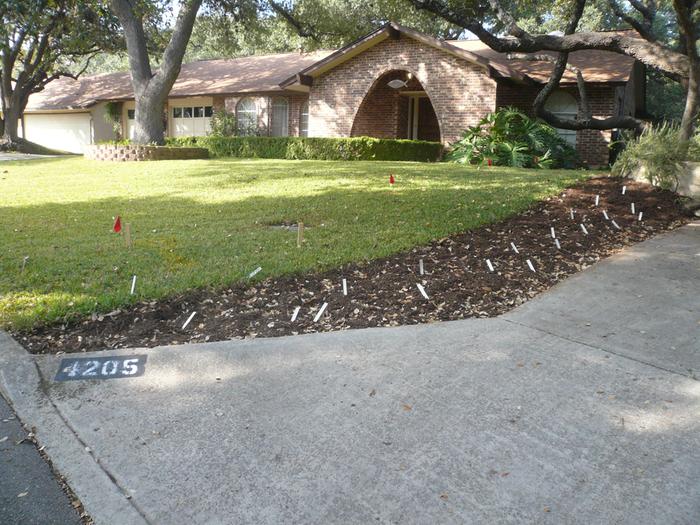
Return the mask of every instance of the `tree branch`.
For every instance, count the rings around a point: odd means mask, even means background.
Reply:
[[[135,13],[132,3],[128,0],[111,0],[112,9],[121,23],[127,43],[133,44],[127,46],[127,51],[129,59],[131,76],[135,89],[139,90],[144,88],[153,76],[148,55],[147,43],[143,27],[142,18]]]
[[[163,60],[158,70],[157,75],[161,81],[172,86],[180,72],[182,60],[193,29],[194,21],[203,0],[186,0],[180,10],[169,42],[163,54]]]
[[[319,36],[311,29],[307,27],[305,28],[303,24],[293,15],[291,11],[286,8],[281,4],[273,0],[268,0],[269,4],[275,12],[281,16],[297,33],[301,37],[306,38],[310,38],[318,43],[320,40]]]
[[[642,37],[651,42],[656,42],[657,40],[653,32],[653,29],[650,21],[645,19],[645,22],[643,23],[626,13],[616,0],[608,0],[608,3],[615,14],[616,15],[636,30]]]
[[[566,70],[570,71],[576,75],[576,80],[581,102],[581,111],[585,118],[590,118],[592,115],[585,85],[585,80],[582,71],[578,68],[568,63],[568,60],[564,66]],[[540,54],[509,53],[506,57],[510,60],[541,61],[556,64],[558,59],[552,55]]]
[[[649,66],[663,71],[677,79],[687,78],[689,71],[688,59],[684,54],[657,42],[652,42],[620,32],[581,32],[560,36],[552,34],[540,35],[531,35],[518,27],[515,31],[522,36],[515,38],[499,37],[489,31],[470,13],[451,8],[439,0],[409,0],[416,8],[428,11],[472,32],[482,41],[496,51],[504,53],[511,52],[521,52],[530,53],[542,51],[570,52],[588,49],[596,49],[614,52],[632,57]],[[496,0],[488,0],[497,4]]]

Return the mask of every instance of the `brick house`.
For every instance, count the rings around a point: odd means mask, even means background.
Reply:
[[[213,112],[222,107],[235,114],[241,133],[253,132],[275,136],[307,136],[330,137],[366,136],[440,141],[447,144],[459,138],[462,131],[499,107],[516,106],[530,113],[534,97],[548,77],[552,63],[510,59],[475,40],[443,41],[390,22],[360,39],[336,51],[320,51],[308,54],[292,53],[185,63],[167,101],[166,132],[169,136],[206,135]],[[51,83],[43,92],[31,96],[23,122],[24,138],[58,149],[79,152],[84,145],[114,138],[114,132],[105,115],[118,104],[122,134],[127,137],[131,134],[135,109],[128,73],[119,72],[73,80],[65,78]],[[603,117],[619,114],[637,114],[644,111],[645,89],[643,65],[628,57],[609,52],[589,50],[570,53],[569,64],[582,72],[594,116]],[[561,135],[576,147],[584,161],[593,166],[608,165],[611,131],[586,130],[575,132],[560,130]],[[567,70],[558,91],[546,102],[549,109],[559,115],[574,116],[580,111],[575,73]]]

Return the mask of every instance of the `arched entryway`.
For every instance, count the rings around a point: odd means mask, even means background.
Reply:
[[[441,141],[440,125],[436,113],[428,95],[419,81],[409,71],[395,70],[383,74],[376,80],[363,100],[355,116],[350,136],[367,136],[381,138],[426,140],[431,141]]]

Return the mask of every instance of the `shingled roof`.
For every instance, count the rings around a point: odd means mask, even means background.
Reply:
[[[612,52],[600,50],[582,50],[570,53],[568,62],[570,66],[580,69],[586,82],[599,83],[613,83],[626,82],[630,77],[635,59],[628,56]],[[534,81],[543,83],[547,81],[553,67],[553,63],[544,61],[536,61],[509,59],[506,54],[495,51],[479,40],[449,40],[449,44],[483,57],[494,63],[499,63],[507,66]],[[576,82],[576,74],[572,71],[566,70],[560,83],[567,84]],[[555,58],[556,52],[537,52],[538,55],[549,55]]]
[[[280,83],[294,73],[320,60],[332,52],[327,50],[310,53],[289,53],[242,57],[243,58],[201,61],[184,64],[170,94],[171,97],[204,96],[260,92],[281,92]],[[134,96],[129,75],[126,71],[82,77],[77,80],[64,77],[50,83],[45,90],[31,96],[27,107],[27,111],[44,111],[88,108],[100,101],[121,100],[131,100]]]
[[[300,87],[303,78],[312,78],[319,75],[382,41],[399,33],[457,56],[484,68],[495,78],[507,78],[519,82],[545,83],[553,66],[551,62],[516,60],[510,60],[505,54],[496,52],[478,40],[458,40],[444,41],[390,22],[358,40],[338,50],[324,50],[311,53],[287,53],[267,55],[257,55],[239,58],[202,61],[184,64],[170,94],[171,97],[226,95],[250,93],[272,93]],[[65,77],[50,83],[45,90],[30,97],[27,111],[41,111],[86,109],[101,101],[133,100],[133,92],[128,72],[119,72],[84,77],[76,80]],[[569,53],[569,63],[581,70],[586,82],[617,83],[626,82],[630,77],[635,59],[608,51],[585,50]],[[575,75],[568,70],[562,79],[562,83],[575,83]]]

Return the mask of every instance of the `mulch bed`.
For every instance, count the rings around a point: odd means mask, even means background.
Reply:
[[[435,241],[428,245],[378,260],[353,264],[326,272],[270,279],[251,285],[240,284],[227,289],[193,291],[161,301],[144,303],[68,325],[41,327],[29,333],[12,334],[32,353],[72,352],[224,340],[237,338],[270,337],[325,331],[382,326],[391,326],[499,315],[521,304],[570,275],[629,245],[688,222],[676,195],[644,184],[613,178],[603,177],[588,180],[536,205],[527,211],[504,221]],[[316,323],[314,317],[325,301],[329,305]],[[558,250],[551,235],[552,226],[561,245]],[[417,287],[418,282],[423,285],[429,299],[425,299]],[[343,296],[342,278],[347,279],[348,295]],[[195,310],[197,314],[184,330],[183,324]],[[297,320],[290,322],[296,307],[300,307]],[[490,259],[495,271],[490,272],[485,259]],[[418,273],[422,258],[425,274]],[[527,265],[528,258],[535,268],[535,273]],[[595,195],[600,195],[599,205],[595,206]],[[640,210],[644,213],[642,221],[637,220]],[[636,208],[636,215],[631,214],[632,202]],[[625,195],[620,192],[624,183],[627,189]],[[604,219],[603,209],[612,220]]]

